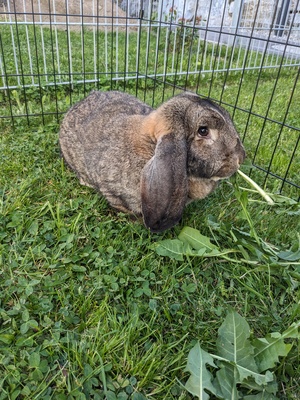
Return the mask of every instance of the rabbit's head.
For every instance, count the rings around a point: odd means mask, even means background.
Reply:
[[[217,180],[227,178],[235,173],[244,160],[245,156],[245,151],[238,134],[227,111],[216,104],[208,100],[202,100],[198,97],[194,96],[190,96],[192,104],[187,108],[185,116],[185,129],[189,132],[187,137],[188,149],[188,168],[187,172],[188,176]]]
[[[185,93],[171,99],[150,114],[149,118],[159,120],[159,131],[154,132],[157,142],[154,155],[147,163],[142,172],[141,188],[142,210],[145,225],[155,232],[164,230],[174,225],[180,220],[185,205],[189,198],[202,198],[213,190],[216,185],[216,181],[229,177],[237,171],[245,157],[245,151],[238,134],[227,111],[211,101],[202,99],[196,95]],[[189,194],[189,180],[193,182],[193,186],[198,185],[198,196]]]

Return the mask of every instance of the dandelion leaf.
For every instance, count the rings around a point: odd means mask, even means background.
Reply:
[[[291,344],[286,344],[284,340],[288,338],[300,338],[299,328],[300,326],[300,321],[291,325],[286,331],[281,334],[277,332],[266,335],[265,338],[260,338],[253,341],[253,345],[255,346],[255,359],[259,367],[260,372],[273,368],[279,360],[279,357],[285,357],[289,352],[292,346]]]
[[[239,398],[238,393],[237,387],[238,379],[238,372],[235,366],[229,363],[222,363],[221,368],[217,371],[216,375],[216,379],[214,381],[214,385],[217,391],[217,396],[221,398],[226,399],[234,400]]]
[[[246,320],[237,313],[231,310],[227,315],[218,332],[219,334],[217,344],[218,354],[222,357],[229,361],[233,361],[237,365],[244,367],[251,368],[253,371],[258,372],[256,364],[253,355],[254,349],[249,340],[250,334],[250,329]]]
[[[178,237],[182,242],[187,243],[194,249],[198,251],[204,249],[208,252],[212,251],[213,250],[217,250],[217,246],[211,243],[210,238],[201,234],[199,231],[193,228],[188,227],[184,227],[180,233]]]
[[[183,257],[184,247],[183,242],[177,239],[171,240],[173,239],[169,239],[161,241],[160,241],[156,248],[156,251],[158,255],[165,256],[181,261],[183,261]]]
[[[299,249],[296,251],[289,250],[285,251],[281,251],[277,253],[278,258],[279,258],[285,261],[295,262],[300,260],[300,249]]]
[[[267,383],[267,385],[263,385],[263,386],[256,383],[253,378],[250,378],[250,379],[243,382],[243,387],[244,387],[251,390],[251,393],[260,393],[255,395],[259,396],[261,392],[263,394],[267,397],[268,399],[270,395],[272,395],[274,400],[277,398],[275,396],[278,390],[278,384],[276,378],[276,376],[273,376],[273,380],[272,381]],[[266,373],[271,374],[270,370]]]
[[[204,390],[207,390],[212,393],[215,394],[215,389],[212,383],[212,375],[205,366],[208,365],[215,367],[212,356],[203,350],[201,348],[199,342],[193,347],[189,353],[188,358],[186,370],[189,371],[191,375],[186,383],[185,388],[193,395],[197,397],[201,400],[207,400],[210,398],[208,393]]]
[[[243,383],[248,378],[252,377],[258,385],[264,385],[273,380],[273,374],[267,374],[264,375],[260,374],[254,356],[254,348],[249,340],[250,334],[250,329],[246,320],[237,313],[233,311],[229,312],[219,330],[219,334],[217,344],[218,355],[222,357],[224,361],[231,363],[235,366],[238,374],[236,376],[237,382]]]

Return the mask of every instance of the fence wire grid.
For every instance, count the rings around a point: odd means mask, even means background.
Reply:
[[[300,168],[299,149],[300,127],[299,103],[300,29],[300,0],[212,0],[208,1],[174,0],[121,0],[117,1],[97,0],[0,0],[0,125],[25,123],[45,125],[54,120],[58,123],[71,104],[86,96],[91,89],[106,90],[116,89],[131,92],[152,106],[156,106],[166,99],[183,90],[188,90],[217,101],[229,110],[243,139],[249,159],[255,168],[251,171],[260,184],[273,191],[290,196],[300,201]]]

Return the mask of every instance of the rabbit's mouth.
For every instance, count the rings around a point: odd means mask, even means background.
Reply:
[[[235,169],[232,165],[228,166],[224,166],[219,169],[214,175],[214,176],[210,178],[213,180],[221,180],[230,178],[231,176],[235,174],[238,169],[238,165]]]

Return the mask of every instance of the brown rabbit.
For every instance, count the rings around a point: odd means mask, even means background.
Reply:
[[[245,157],[245,151],[228,112],[216,104],[187,92],[174,97],[155,110],[130,95],[117,91],[103,92],[94,91],[86,98],[71,108],[66,115],[61,126],[59,140],[62,155],[69,167],[75,171],[81,184],[93,187],[103,195],[114,208],[143,218],[145,224],[152,232],[160,232],[173,226],[181,219],[184,207],[191,200],[203,198],[213,191],[220,179],[227,178],[236,172]]]

